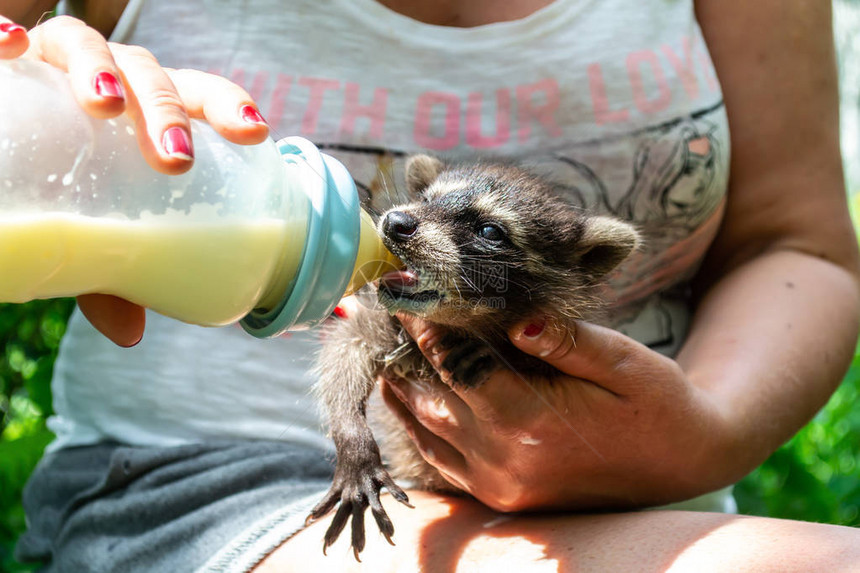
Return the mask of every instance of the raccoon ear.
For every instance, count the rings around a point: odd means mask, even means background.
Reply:
[[[408,158],[405,165],[407,187],[410,195],[414,197],[420,196],[426,189],[437,177],[443,168],[443,164],[439,159],[426,155],[415,155]]]
[[[578,265],[595,279],[599,279],[614,269],[634,251],[638,248],[640,241],[639,235],[632,225],[614,218],[598,216],[586,219],[585,228],[576,246],[575,252],[578,256]]]

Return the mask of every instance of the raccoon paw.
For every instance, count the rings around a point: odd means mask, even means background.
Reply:
[[[443,340],[442,345],[451,349],[442,363],[442,367],[450,372],[453,383],[472,388],[480,386],[498,366],[498,362],[495,353],[489,346],[478,340],[460,338],[455,344],[452,340]]]
[[[323,554],[337,540],[345,527],[348,519],[352,515],[351,544],[356,561],[360,561],[360,553],[365,547],[365,536],[364,513],[369,506],[379,529],[389,543],[394,546],[391,536],[395,533],[393,525],[379,500],[380,488],[385,487],[396,500],[411,508],[407,495],[393,480],[383,467],[377,466],[365,471],[357,471],[348,476],[336,473],[334,481],[326,496],[312,509],[306,520],[306,525],[325,515],[339,503],[340,504],[324,537]]]

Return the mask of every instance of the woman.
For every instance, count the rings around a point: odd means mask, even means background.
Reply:
[[[420,390],[395,379],[383,383],[383,397],[411,431],[425,458],[479,501],[410,492],[415,510],[386,504],[396,528],[394,549],[371,537],[361,559],[376,570],[477,568],[501,559],[506,567],[618,570],[657,569],[846,570],[857,560],[857,533],[851,529],[709,513],[658,511],[637,513],[500,516],[493,511],[636,507],[684,500],[728,486],[752,469],[814,414],[839,382],[854,348],[858,310],[856,245],[845,209],[838,141],[836,85],[828,6],[804,0],[758,2],[674,1],[650,5],[614,0],[419,3],[406,1],[269,4],[163,3],[150,0],[126,7],[116,37],[152,51],[107,44],[93,30],[69,19],[50,20],[30,32],[30,56],[70,69],[81,104],[95,116],[111,116],[126,108],[138,122],[142,152],[155,168],[173,174],[189,168],[193,155],[187,117],[204,117],[226,137],[245,144],[266,135],[259,109],[281,135],[303,134],[338,155],[368,192],[397,186],[400,157],[423,149],[461,161],[485,155],[515,158],[563,185],[573,202],[628,217],[640,225],[650,246],[616,278],[615,330],[580,323],[573,336],[547,328],[542,316],[511,331],[513,343],[570,375],[552,404],[503,370],[475,392],[449,392],[444,412]],[[27,488],[31,527],[18,549],[24,559],[51,559],[58,571],[76,564],[94,569],[338,570],[356,566],[349,553],[335,545],[324,558],[320,549],[326,520],[301,529],[300,522],[325,485],[320,436],[302,393],[303,366],[292,359],[314,344],[310,336],[263,344],[229,329],[207,332],[149,315],[146,338],[132,350],[113,349],[79,318],[71,322],[54,380],[58,439]],[[141,341],[144,311],[117,299],[89,295],[78,302],[95,327],[124,347]],[[417,320],[406,326],[438,368],[444,355],[432,352],[433,329]],[[20,55],[27,42],[23,31],[7,25],[0,36],[3,57]],[[160,65],[218,71],[246,85],[254,98],[225,80],[195,72],[163,70]],[[44,9],[20,3],[4,13],[19,21]],[[35,519],[52,508],[65,508],[62,519]],[[269,478],[286,466],[310,469]],[[118,14],[103,5],[85,15]],[[106,32],[117,22],[93,22]]]

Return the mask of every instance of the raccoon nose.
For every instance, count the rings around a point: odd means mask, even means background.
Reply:
[[[399,240],[403,240],[407,239],[414,234],[417,229],[418,224],[417,220],[407,213],[399,211],[392,211],[386,215],[382,225],[384,234],[392,239]]]

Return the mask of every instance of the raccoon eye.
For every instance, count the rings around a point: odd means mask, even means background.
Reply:
[[[505,238],[505,234],[498,226],[491,224],[484,224],[478,228],[478,235],[486,240],[494,242],[502,242]]]

